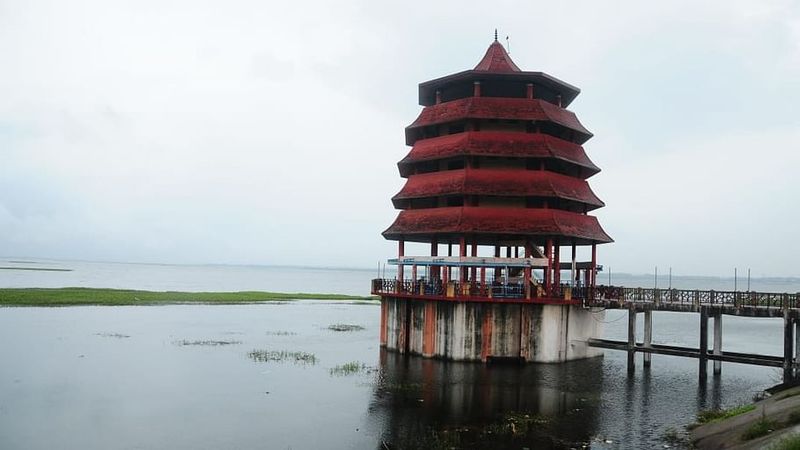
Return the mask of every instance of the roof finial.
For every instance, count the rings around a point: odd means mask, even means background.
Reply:
[[[494,40],[497,41],[498,41],[498,32],[496,28],[495,29],[494,36]]]

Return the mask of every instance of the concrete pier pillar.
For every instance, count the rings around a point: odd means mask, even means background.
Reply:
[[[795,343],[794,352],[795,364],[800,363],[800,321],[795,320]]]
[[[634,358],[635,352],[636,320],[637,312],[633,303],[629,304],[628,317],[628,342],[627,369],[629,374],[632,374],[635,370],[635,362]]]
[[[789,313],[788,309],[784,309],[784,342],[783,365],[783,379],[784,383],[790,382],[793,378],[793,366],[792,361],[794,346],[794,321]]]
[[[644,338],[643,347],[647,348],[647,349],[651,348],[652,338],[652,309],[647,308],[644,312]],[[648,352],[643,352],[643,367],[648,368],[651,366],[651,358],[652,354]]]
[[[700,306],[700,320],[699,353],[699,377],[702,383],[707,379],[708,344],[708,306]]]
[[[718,357],[722,355],[722,313],[720,309],[714,313],[713,348],[713,355]],[[721,374],[721,360],[714,360],[713,365],[713,374],[717,375]]]

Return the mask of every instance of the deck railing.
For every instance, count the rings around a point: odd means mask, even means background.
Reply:
[[[615,286],[573,287],[568,285],[552,286],[550,292],[545,292],[542,287],[532,285],[530,291],[530,300],[544,299],[555,302],[580,300],[589,305],[602,305],[610,302],[625,303],[647,303],[656,305],[695,306],[706,305],[717,306],[800,309],[800,293],[771,293],[747,291],[731,291],[637,288],[631,288]],[[398,294],[423,297],[429,296],[455,298],[516,299],[526,299],[526,294],[523,283],[504,283],[493,281],[483,283],[471,282],[449,281],[446,286],[439,280],[415,280],[373,279],[372,284],[372,294]]]
[[[446,285],[440,280],[415,280],[376,279],[372,281],[372,293],[377,295],[386,294],[397,294],[423,297],[430,296],[455,298],[526,299],[524,283],[512,282],[507,283],[494,281],[489,281],[482,283],[478,281],[471,281],[463,282],[455,280],[448,281]],[[549,293],[544,292],[543,287],[531,285],[530,297],[534,299],[541,298],[572,300],[582,299],[586,297],[587,289],[565,285],[552,287]]]
[[[678,304],[687,306],[696,305],[729,306],[736,307],[783,308],[800,308],[800,293],[791,294],[787,293],[771,293],[748,291],[685,290],[677,289],[631,288],[608,286],[597,286],[593,290],[590,300],[598,302],[609,301],[618,301],[628,303]]]

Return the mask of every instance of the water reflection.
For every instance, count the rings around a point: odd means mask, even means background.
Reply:
[[[566,448],[586,445],[595,434],[603,381],[602,359],[598,358],[559,365],[490,365],[442,361],[402,355],[382,350],[380,356],[380,373],[370,410],[383,417],[382,441],[388,448],[430,447],[454,445],[465,447],[518,448],[522,445],[534,448]]]

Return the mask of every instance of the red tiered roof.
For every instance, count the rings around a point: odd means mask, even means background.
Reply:
[[[601,170],[589,159],[581,146],[552,136],[538,133],[529,133],[498,131],[483,131],[479,132],[466,132],[426,139],[417,141],[407,156],[397,164],[403,177],[409,176],[413,163],[468,155],[477,156],[514,157],[527,158],[552,158],[567,162],[582,167],[587,173],[586,177],[596,174]]]
[[[478,239],[485,237],[488,242],[499,236],[534,236],[548,238],[562,238],[572,240],[577,244],[613,242],[600,225],[596,217],[554,209],[505,208],[498,207],[447,207],[441,208],[410,210],[401,211],[396,220],[383,234],[386,239],[426,240],[435,235],[471,235]]]
[[[521,71],[517,65],[513,62],[503,46],[496,39],[489,47],[483,58],[474,69],[477,71],[485,71],[497,73],[517,72]]]
[[[506,120],[543,121],[552,122],[577,132],[576,141],[581,144],[592,137],[592,133],[583,126],[572,112],[540,99],[489,97],[468,97],[425,107],[417,119],[406,128],[406,145],[412,145],[416,142],[414,130],[425,126],[448,123],[469,119],[491,119]]]
[[[585,180],[547,171],[535,171],[520,169],[471,169],[451,170],[412,175],[399,193],[392,198],[397,206],[397,200],[455,195],[473,195],[519,197],[544,197],[565,199],[585,204],[591,209],[601,208],[605,204],[594,194]]]
[[[511,59],[501,44],[495,39],[476,68],[420,84],[420,104],[425,106],[417,119],[406,128],[406,143],[414,147],[398,165],[402,176],[408,177],[406,184],[393,200],[400,212],[394,223],[382,234],[386,239],[425,242],[457,242],[463,238],[474,244],[497,246],[502,242],[522,242],[543,245],[550,239],[566,244],[583,245],[613,242],[594,217],[584,212],[605,205],[590,189],[586,179],[599,171],[579,145],[593,136],[573,113],[563,108],[578,95],[579,89],[539,72],[523,72]],[[479,156],[466,160],[466,169],[443,170],[462,156]],[[440,207],[436,206],[460,195],[468,206]],[[511,122],[507,128],[521,131],[494,131],[505,121]],[[459,127],[438,127],[448,123]],[[517,161],[498,161],[494,157]]]

